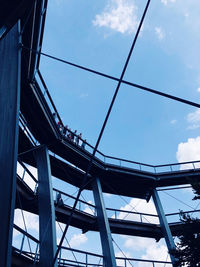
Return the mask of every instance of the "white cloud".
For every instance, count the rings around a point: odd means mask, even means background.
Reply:
[[[33,191],[35,190],[35,186],[36,184],[34,180],[32,178],[28,173],[27,170],[24,174],[24,169],[20,163],[18,161],[17,164],[17,174],[22,178],[23,176],[24,181]],[[26,166],[28,169],[37,180],[37,169],[31,166],[27,165]]]
[[[200,86],[198,89],[197,87],[197,92],[200,92]]]
[[[178,120],[174,119],[169,122],[172,124],[176,124],[178,122],[176,121]]]
[[[187,121],[190,123],[195,123],[200,121],[200,109],[195,110],[197,111],[188,114],[187,117]]]
[[[88,93],[81,93],[79,97],[81,98],[85,98],[89,96]]]
[[[153,242],[155,243],[147,247],[146,252],[142,257],[142,259],[149,260],[149,259],[154,260],[166,261],[168,255],[168,251],[166,246],[164,245],[158,245],[160,244]],[[146,265],[145,263],[145,267],[152,266],[152,262],[151,265],[149,262],[149,265]],[[140,263],[138,266],[139,267],[139,266],[143,267],[144,265]]]
[[[37,215],[24,211],[23,212],[24,218],[26,225],[27,231],[34,230],[38,233],[39,229],[39,217]],[[14,223],[17,225],[21,228],[25,230],[25,228],[21,211],[20,209],[16,209],[14,215]],[[15,237],[18,234],[20,233],[15,231]]]
[[[90,205],[85,204],[85,208],[84,208],[83,212],[90,213],[88,214],[94,215],[95,213],[94,207],[93,209]],[[91,200],[87,202],[89,203],[87,204],[93,204]]]
[[[200,109],[195,110],[197,111],[188,114],[186,118],[186,119],[189,124],[190,125],[186,128],[188,129],[192,129],[190,130],[196,129],[200,127]]]
[[[122,252],[124,253],[120,252],[116,252],[118,253],[115,253],[115,257],[123,258],[127,257],[125,258],[131,258],[131,254],[128,252]],[[124,266],[124,262],[125,264],[124,260],[117,259],[117,261],[116,259],[117,266]],[[129,267],[133,266],[131,261],[130,263],[129,260],[126,260],[126,266]]]
[[[69,241],[71,247],[73,248],[78,247],[82,244],[87,242],[88,239],[85,234],[74,234],[71,239],[70,242]]]
[[[177,1],[175,0],[161,0],[161,2],[165,5],[169,4],[167,3],[173,3]]]
[[[188,142],[183,142],[178,145],[178,149],[176,155],[178,162],[193,161],[200,160],[200,136],[199,136],[195,138],[190,138],[186,141]],[[187,165],[182,165],[181,167],[182,171],[184,169],[193,168],[192,164],[185,164]],[[200,167],[196,162],[195,167]]]
[[[129,237],[124,239],[126,239],[124,246],[128,249],[130,249],[134,251],[139,251],[143,254],[141,258],[145,260],[157,260],[166,261],[167,256],[168,252],[166,245],[164,244],[164,240],[157,242],[153,239],[149,238],[137,237]],[[143,266],[147,267],[151,266],[152,267],[152,263],[146,263],[142,262],[137,265],[138,266],[144,267]]]
[[[194,130],[200,127],[200,124],[193,124],[191,125],[190,125],[186,128],[189,130]]]
[[[148,238],[132,237],[128,237],[130,238],[126,238],[125,244],[124,244],[126,248],[127,248],[138,251],[145,250],[150,246],[152,246],[155,242],[155,240]],[[133,245],[136,244],[137,244],[137,246]]]
[[[119,209],[125,211],[130,211],[135,212],[139,212],[144,213],[157,215],[156,210],[153,202],[151,199],[147,204],[146,200],[139,200],[135,198],[130,199],[130,203]],[[117,218],[120,219],[130,220],[135,221],[140,221],[141,219],[140,215],[135,214],[126,212],[120,212]],[[155,217],[144,215],[142,217],[142,221],[146,223],[159,223],[159,221],[157,217]],[[134,210],[133,207],[136,207]]]
[[[102,27],[106,27],[121,33],[126,33],[130,34],[137,31],[136,30],[138,25],[138,21],[136,13],[137,9],[137,8],[133,3],[132,1],[128,0],[112,0],[106,7],[102,13],[96,15],[95,20],[93,20],[93,24],[96,26]]]
[[[156,35],[159,40],[163,40],[165,38],[165,34],[162,28],[160,27],[155,27],[155,31]]]

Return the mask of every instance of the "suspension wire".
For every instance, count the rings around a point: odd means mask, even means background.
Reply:
[[[142,85],[127,81],[122,79],[121,82],[122,83],[151,93],[165,97],[176,101],[179,102],[195,107],[200,108],[200,104],[197,103],[192,101],[168,94],[161,91],[150,88]],[[120,82],[120,79],[116,77],[97,71],[91,69],[74,63],[64,60],[59,58],[34,49],[29,48],[23,45],[22,44],[22,48],[26,50],[31,51],[36,54],[42,55],[57,61],[73,66],[77,68],[82,69],[89,72],[99,75],[112,80]]]
[[[200,204],[200,202],[199,202],[192,213],[191,214],[192,216],[195,211],[195,209],[196,211]]]
[[[123,251],[116,242],[113,238],[112,236],[112,240],[116,246],[120,251],[125,258],[126,260],[127,258],[127,260],[130,264],[132,267],[133,267],[133,266],[130,260],[128,259]]]
[[[84,176],[82,184],[84,185],[87,181],[87,178],[92,166],[93,160],[97,150],[103,134],[105,128],[108,120],[114,103],[121,84],[131,56],[137,40],[141,28],[147,11],[151,0],[148,0],[138,28],[135,36],[130,50],[123,69],[121,76],[114,94],[110,105],[106,116],[102,127],[93,152],[92,156],[88,165],[87,171]],[[62,245],[63,240],[68,228],[70,223],[79,198],[82,190],[83,190],[83,186],[80,187],[82,188],[80,188],[75,201],[70,215],[64,231],[60,242],[58,247],[53,261],[53,266],[55,262],[59,252]],[[92,178],[91,181],[92,183]]]
[[[128,213],[131,212],[134,210],[136,211],[135,207],[138,205],[140,205],[138,204],[142,201],[140,199],[138,202],[134,207],[133,206],[131,210],[127,212],[127,214],[121,219],[124,220],[132,213]]]
[[[95,214],[95,213],[90,206],[91,205],[87,205],[91,211],[94,216]],[[82,193],[81,196],[85,202],[87,202],[84,196],[83,195]],[[96,204],[95,207],[96,209]],[[86,204],[85,203],[85,205],[86,205]]]
[[[161,189],[157,189],[157,191],[165,191],[174,190],[183,189],[192,188],[192,186],[183,186],[181,187],[182,186],[178,187],[166,188]]]
[[[167,255],[164,266],[165,267],[167,263],[166,263],[168,259],[169,255],[169,251],[167,254]]]
[[[18,197],[20,206],[21,214],[22,214],[22,218],[25,230],[28,235],[28,233],[27,228],[24,215],[22,208],[21,198],[19,193],[18,190],[16,190],[17,192]],[[30,242],[29,238],[27,235],[28,246],[29,244],[30,253],[32,253]]]
[[[195,208],[187,204],[181,200],[179,200],[179,199],[164,191],[161,191],[164,193],[173,198],[179,202],[189,207],[190,209],[191,207],[193,211],[194,209]]]
[[[71,250],[73,256],[78,265],[79,266],[80,266],[77,259],[73,250]],[[65,235],[65,240],[67,243],[70,249],[72,249],[68,240]],[[63,230],[59,222],[57,222],[59,226],[59,227],[63,234]]]
[[[100,257],[99,262],[97,263],[98,264],[98,266],[101,266],[100,264],[102,260],[102,257]],[[104,266],[102,265],[102,266]],[[86,267],[87,267],[87,266]]]

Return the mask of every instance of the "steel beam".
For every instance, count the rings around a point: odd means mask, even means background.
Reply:
[[[99,178],[95,178],[93,182],[93,191],[94,197],[97,213],[97,218],[101,240],[102,247],[104,259],[104,266],[107,267],[116,267],[116,263],[114,251],[113,246],[111,233],[109,224],[106,211],[104,202],[103,197],[101,185]]]
[[[38,196],[39,218],[39,225],[40,247],[40,257],[39,266],[52,267],[52,262],[57,249],[56,240],[55,216],[55,212],[53,196],[52,183],[51,179],[50,162],[49,157],[48,150],[45,146],[41,146],[36,152],[36,156],[38,172]],[[54,265],[54,267],[57,267],[57,260]]]
[[[11,265],[12,233],[15,203],[16,187],[16,170],[18,146],[18,128],[19,114],[20,92],[20,81],[21,59],[21,52],[19,46],[20,37],[19,36],[19,22],[10,31],[0,42],[0,120],[1,124],[0,133],[0,173],[1,171],[0,180],[0,214],[1,218],[0,235],[0,266],[4,266],[7,267]]]
[[[171,231],[168,224],[163,208],[157,191],[158,190],[154,189],[152,195],[156,209],[158,214],[161,227],[163,233],[170,255],[173,266],[177,266],[175,257],[170,252],[176,248]]]

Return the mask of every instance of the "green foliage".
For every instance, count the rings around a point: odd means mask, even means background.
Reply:
[[[195,200],[200,199],[200,180],[198,179],[196,179],[191,182],[191,183],[193,190],[193,191],[195,195],[196,196],[192,199]]]
[[[178,259],[177,266],[181,266],[196,267],[200,266],[200,219],[191,217],[189,214],[185,214],[182,212],[180,212],[180,220],[183,224],[183,227],[181,233],[177,236],[179,239],[179,243],[178,241],[176,251],[173,251],[173,255]],[[191,182],[195,196],[192,200],[200,199],[200,181],[196,179],[197,180]]]
[[[178,236],[179,240],[176,251],[173,253],[174,255],[178,260],[177,266],[192,266],[190,267],[200,266],[200,252],[199,254],[200,248],[200,233],[194,233],[200,231],[200,220],[196,218],[192,218],[187,214],[185,214],[181,212],[180,215],[180,219],[181,221],[184,225],[183,232],[179,235]]]

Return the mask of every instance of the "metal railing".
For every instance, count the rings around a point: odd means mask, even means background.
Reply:
[[[35,146],[39,143],[38,142],[34,137],[31,132],[29,128],[26,120],[21,112],[20,113],[19,122],[19,126],[20,126],[22,130],[28,138],[34,147]]]
[[[104,266],[103,260],[103,256],[99,254],[89,252],[71,248],[69,247],[62,246],[60,252],[58,256],[58,262],[59,266],[67,267],[68,266],[94,267],[100,266]],[[14,252],[24,256],[25,258],[29,258],[34,263],[38,263],[39,259],[39,244],[40,244],[39,240],[34,237],[16,225],[13,226],[18,236],[18,240],[22,240],[19,242],[13,242],[13,246]],[[134,266],[138,263],[142,263],[144,267],[146,264],[150,264],[154,267],[159,266],[172,266],[171,262],[154,260],[147,260],[134,258],[116,257],[117,267],[126,267],[131,265]],[[31,240],[31,249],[26,242],[27,239],[29,239],[29,243]]]
[[[36,193],[37,189],[38,181],[28,168],[20,159],[18,159],[17,166],[17,171],[18,177],[20,177],[23,182],[35,193]]]
[[[183,170],[195,170],[200,168],[200,160],[196,161],[192,161],[177,163],[167,164],[157,165],[147,164],[130,160],[120,158],[107,155],[98,150],[97,149],[97,154],[100,160],[104,162],[105,163],[111,164],[122,167],[126,167],[134,169],[141,171],[147,171],[156,174],[156,173],[171,172]],[[54,112],[57,116],[62,126],[64,126],[64,125],[53,101],[50,94],[46,84],[40,72],[39,70],[36,76],[37,80],[37,83],[41,86],[40,88],[43,93],[44,98],[45,97],[46,101],[49,106],[50,110],[52,110],[52,115]],[[85,142],[87,150],[88,152],[92,153],[94,149],[94,147],[87,142],[84,141],[84,139],[80,138],[81,142]],[[75,133],[69,130],[67,131],[71,133]],[[67,140],[68,139],[63,136],[63,138]],[[76,133],[75,136],[77,137]],[[55,122],[57,125],[56,121]]]
[[[116,209],[112,208],[106,208],[107,212],[108,218],[121,220],[138,222],[142,223],[159,224],[159,219],[157,214],[152,214],[134,211],[133,212],[134,207],[129,207],[133,210]],[[34,194],[37,194],[38,181],[31,172],[22,161],[18,160],[18,177],[31,189]],[[89,215],[96,216],[97,214],[96,210],[96,206],[90,203],[83,200],[79,199],[77,205],[76,210],[83,212]],[[73,207],[74,202],[77,198],[73,196],[55,188],[53,188],[54,200],[56,204],[57,194],[60,193],[62,201],[64,206]],[[166,214],[169,223],[176,223],[180,221],[180,211],[175,213],[170,213]],[[191,214],[195,213],[200,212],[199,208],[198,210],[193,210],[181,212],[184,214]],[[20,167],[20,173],[19,171]]]

